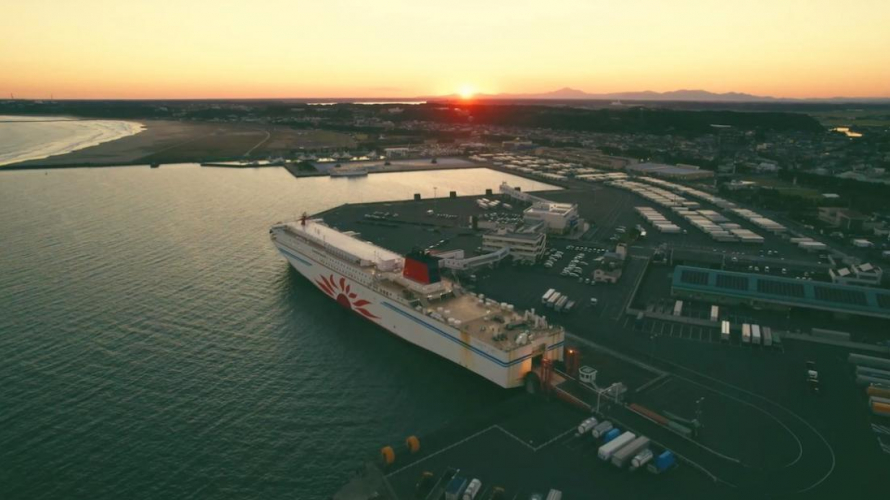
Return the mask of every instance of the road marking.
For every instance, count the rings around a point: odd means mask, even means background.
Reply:
[[[473,439],[493,429],[498,426],[491,426],[469,436],[450,445],[407,465],[386,474],[386,477],[390,477],[425,461]]]

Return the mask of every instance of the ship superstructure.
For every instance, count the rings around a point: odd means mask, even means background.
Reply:
[[[438,258],[417,252],[403,256],[358,238],[358,234],[339,231],[324,224],[322,220],[303,217],[299,221],[276,224],[269,230],[272,241],[291,265],[324,293],[342,305],[404,339],[465,367],[505,388],[521,386],[534,365],[542,359],[562,360],[565,330],[548,324],[546,318],[531,311],[518,311],[511,305],[466,290],[456,283],[440,275]]]

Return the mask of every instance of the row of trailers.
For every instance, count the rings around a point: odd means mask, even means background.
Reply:
[[[762,326],[755,324],[742,323],[741,340],[743,344],[760,345],[767,347],[773,346],[774,341],[774,336],[769,326],[760,327]],[[726,325],[726,330],[729,331],[729,325],[727,321],[722,322]],[[723,338],[722,333],[720,338]]]
[[[773,333],[770,327],[762,326],[755,324],[743,323],[741,329],[741,344],[762,345],[766,347],[770,347],[781,343],[781,336],[777,333]],[[721,341],[730,342],[732,326],[728,320],[720,320],[720,308],[716,305],[711,305],[709,318],[711,322],[720,323],[720,337]],[[683,300],[677,300],[674,305],[673,316],[678,317],[682,316],[684,304]]]
[[[575,301],[569,299],[568,295],[559,292],[552,288],[546,291],[541,298],[542,304],[549,308],[551,308],[558,312],[569,312],[575,307]]]
[[[676,458],[670,450],[663,450],[657,454],[650,448],[650,438],[643,436],[638,436],[632,432],[627,431],[623,432],[607,420],[600,423],[595,417],[589,417],[580,423],[577,430],[577,436],[591,435],[593,439],[603,443],[599,446],[597,454],[598,458],[619,468],[627,466],[632,471],[645,466],[648,471],[655,474],[660,474],[675,466]]]
[[[848,362],[855,366],[856,384],[865,387],[865,391],[868,398],[868,406],[873,415],[890,418],[890,359],[852,353],[848,357]]]

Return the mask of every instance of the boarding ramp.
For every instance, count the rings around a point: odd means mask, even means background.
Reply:
[[[550,204],[554,202],[528,193],[525,193],[509,185],[504,181],[499,188],[500,193],[517,200],[529,203],[545,203]]]

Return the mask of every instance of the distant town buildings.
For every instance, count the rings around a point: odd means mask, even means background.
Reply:
[[[863,229],[865,223],[868,219],[866,216],[854,210],[840,207],[819,207],[818,219],[831,227],[848,230],[859,230]]]

